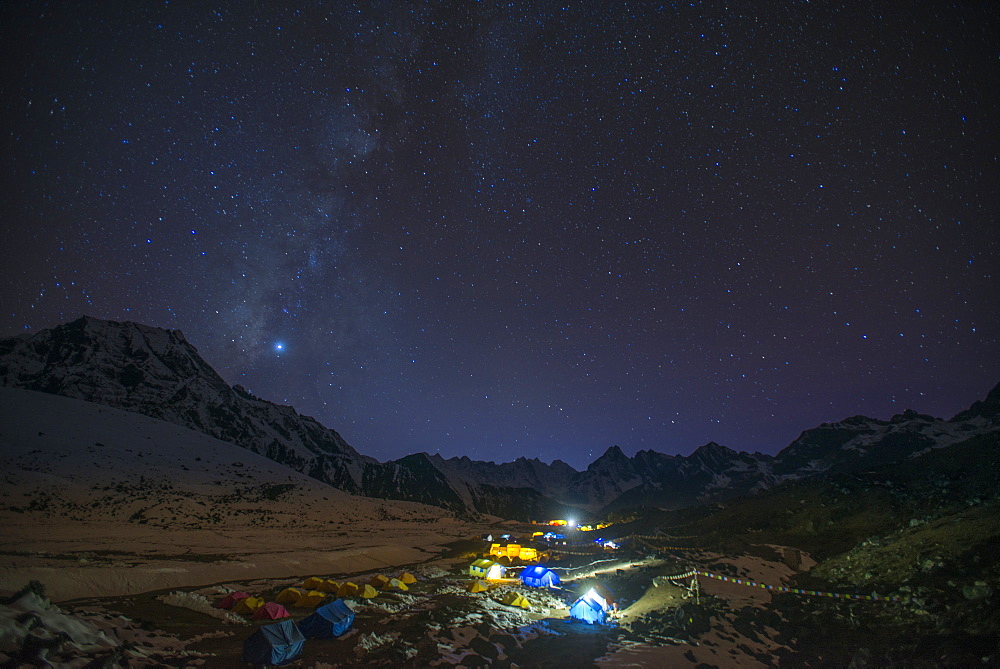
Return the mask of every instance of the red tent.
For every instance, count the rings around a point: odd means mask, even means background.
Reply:
[[[275,602],[267,602],[256,610],[251,617],[253,620],[277,620],[290,617],[290,614],[284,606]]]
[[[248,593],[242,592],[234,592],[229,594],[216,605],[217,608],[224,609],[232,609],[237,602],[250,596]]]

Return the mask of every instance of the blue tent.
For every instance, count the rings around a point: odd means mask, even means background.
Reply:
[[[520,576],[523,583],[530,587],[548,587],[553,588],[559,586],[560,582],[559,576],[552,570],[542,566],[532,566],[523,570]]]
[[[571,618],[592,624],[596,623],[603,624],[606,622],[606,614],[604,608],[597,602],[585,597],[580,597],[570,608],[570,614]]]
[[[286,620],[281,622],[261,627],[244,642],[243,651],[243,662],[255,665],[283,665],[291,662],[298,658],[304,645],[305,638],[292,620]]]
[[[342,599],[338,599],[333,602],[319,608],[315,612],[304,619],[299,624],[300,631],[307,637],[312,638],[334,638],[346,633],[354,621],[355,614]]]

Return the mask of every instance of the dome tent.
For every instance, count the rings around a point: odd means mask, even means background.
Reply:
[[[334,638],[342,635],[348,631],[355,618],[354,612],[343,599],[338,599],[333,602],[319,608],[312,614],[308,616],[299,623],[299,627],[304,636],[311,638]]]
[[[301,632],[292,620],[286,620],[281,622],[261,627],[243,642],[243,662],[259,666],[264,665],[278,666],[290,663],[298,658],[302,651],[305,639]]]

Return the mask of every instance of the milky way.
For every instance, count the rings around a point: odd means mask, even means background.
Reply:
[[[950,418],[999,382],[998,285],[998,11],[994,3],[767,2],[746,8],[718,3],[298,3],[255,2],[252,9],[184,3],[4,3],[0,8],[3,118],[1,333],[32,332],[85,314],[180,329],[227,381],[318,418],[363,452],[384,460],[421,450],[501,461],[524,455],[583,466],[610,446],[685,454],[711,439],[735,449],[776,452],[806,428],[860,413],[884,419],[907,408]]]

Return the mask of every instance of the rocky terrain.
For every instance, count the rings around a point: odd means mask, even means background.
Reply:
[[[294,410],[254,396],[239,386],[229,386],[197,353],[180,331],[85,317],[52,329],[0,340],[0,384],[81,399],[142,414],[181,425],[238,445],[348,493],[431,504],[462,514],[483,513],[524,520],[620,510],[636,506],[676,509],[727,500],[766,490],[786,481],[861,470],[882,463],[899,461],[1000,429],[1000,386],[981,403],[947,421],[909,411],[885,421],[859,416],[809,429],[776,456],[739,452],[715,443],[706,444],[687,456],[667,455],[646,449],[629,458],[615,445],[581,472],[558,460],[550,464],[523,458],[503,464],[419,453],[383,464],[354,450],[337,432]]]

